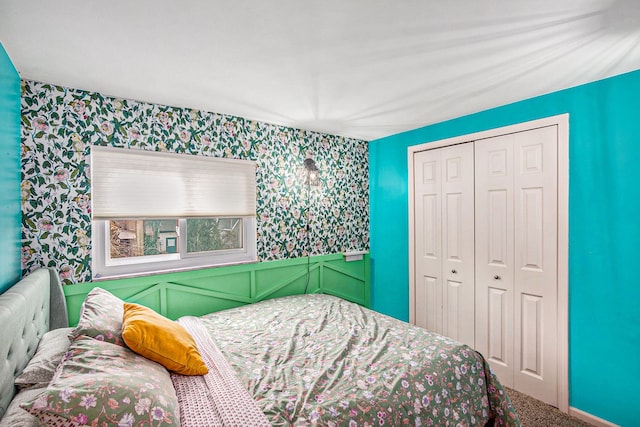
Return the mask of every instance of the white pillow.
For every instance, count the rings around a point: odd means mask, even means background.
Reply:
[[[0,427],[39,427],[40,425],[37,418],[19,406],[22,403],[30,401],[42,392],[46,390],[46,386],[42,388],[35,388],[27,390],[23,390],[16,395],[13,398],[0,422]]]
[[[68,335],[74,328],[58,328],[50,331],[44,334],[40,341],[36,352],[23,371],[15,380],[15,385],[21,389],[46,387],[51,380],[57,367],[70,345]]]

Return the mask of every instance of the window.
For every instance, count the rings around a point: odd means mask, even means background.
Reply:
[[[240,249],[243,245],[243,241],[242,218],[208,218],[202,219],[186,219],[186,253],[197,253],[211,251],[218,251]]]
[[[184,269],[256,261],[255,176],[255,165],[252,161],[235,160],[100,147],[92,147],[93,275],[95,279]]]

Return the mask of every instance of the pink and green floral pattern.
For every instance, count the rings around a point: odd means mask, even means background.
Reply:
[[[305,235],[307,212],[312,219],[310,245],[312,254],[336,253],[348,249],[369,249],[368,148],[364,141],[279,126],[227,115],[108,97],[101,94],[30,81],[22,81],[22,194],[23,228],[22,261],[25,274],[40,266],[55,267],[65,284],[91,281],[90,153],[92,144],[136,149],[255,160],[257,164],[257,205],[258,257],[264,261],[305,256],[309,247]],[[320,185],[308,194],[304,183],[302,164],[306,157],[312,157],[320,167]]]
[[[122,334],[122,323],[124,311],[124,302],[120,299],[109,292],[99,287],[95,287],[86,296],[81,307],[79,320],[76,326],[69,335],[69,339],[73,340],[81,336],[87,336],[92,338],[126,347]]]
[[[215,342],[259,404],[271,423],[276,426],[304,425],[343,426],[484,426],[490,420],[497,426],[519,426],[519,420],[509,398],[481,355],[463,344],[331,296],[323,295],[304,295],[276,299],[200,317]]]
[[[124,427],[143,426],[179,426],[179,408],[169,373],[160,365],[134,353],[126,348],[87,337],[81,337],[72,343],[55,376],[48,388],[32,400],[21,405],[25,409],[42,421],[59,423],[63,425],[116,426]]]

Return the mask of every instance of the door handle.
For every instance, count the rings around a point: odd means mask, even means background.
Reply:
[[[501,276],[497,275],[496,275],[492,278],[495,280],[501,280]]]
[[[457,270],[456,269],[452,269],[451,272],[453,274],[457,274]]]

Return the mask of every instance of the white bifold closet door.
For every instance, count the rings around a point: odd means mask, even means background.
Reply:
[[[551,126],[482,140],[475,141],[475,241],[476,337],[476,347],[487,359],[503,385],[514,388],[557,407],[557,148],[557,126]]]
[[[473,143],[467,143],[416,153],[414,157],[415,213],[415,321],[417,325],[457,340],[474,347],[475,331],[474,246],[474,170]]]

